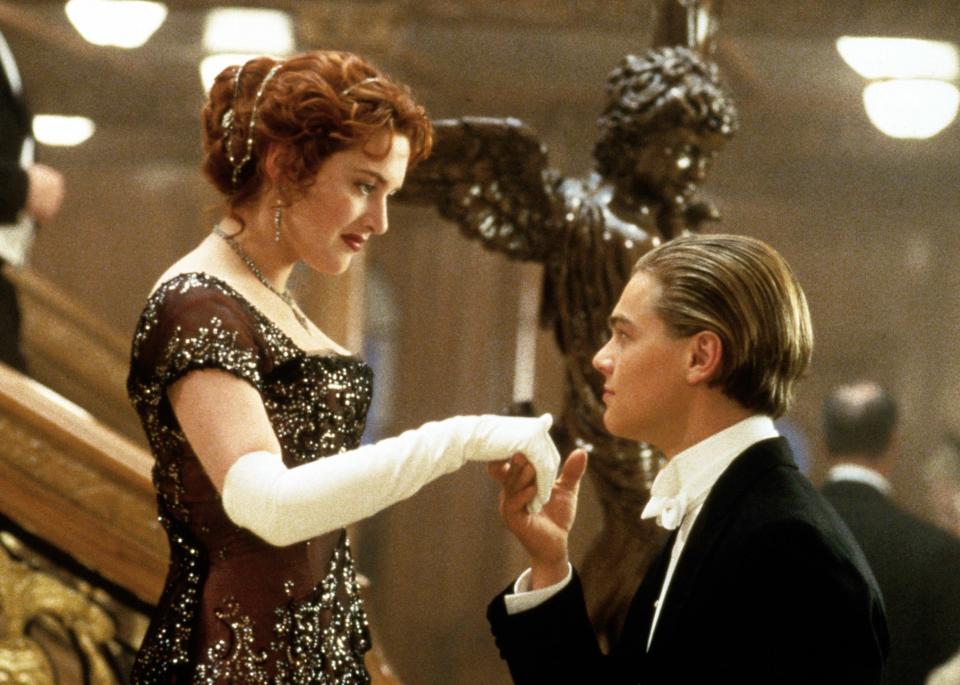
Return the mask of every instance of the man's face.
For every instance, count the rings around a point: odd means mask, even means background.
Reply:
[[[661,286],[653,276],[641,271],[630,279],[610,317],[611,339],[594,357],[593,366],[604,375],[604,425],[614,436],[648,442],[671,456],[671,447],[677,443],[691,395],[691,386],[687,381],[687,370],[690,358],[690,338],[676,336],[655,312],[655,306],[660,296]]]

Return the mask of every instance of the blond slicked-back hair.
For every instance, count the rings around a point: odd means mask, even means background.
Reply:
[[[813,336],[811,320],[805,296],[794,274],[782,256],[764,242],[742,235],[682,235],[641,256],[634,268],[634,273],[643,272],[652,275],[662,288],[656,308],[657,313],[675,334],[686,337],[708,329],[722,341],[721,368],[711,384],[721,387],[724,393],[747,408],[776,418],[785,413],[792,402],[795,383],[805,372],[812,356]]]

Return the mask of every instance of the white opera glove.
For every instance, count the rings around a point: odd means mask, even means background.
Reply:
[[[520,451],[536,470],[537,494],[529,509],[535,513],[549,498],[561,458],[547,431],[553,421],[549,415],[534,418],[485,416],[460,416],[426,424],[397,436],[287,469],[278,453],[254,452],[243,455],[227,470],[222,493],[223,506],[231,520],[274,545],[283,546],[311,538],[366,518],[411,495],[436,478],[457,469],[467,461],[493,461],[507,459]]]

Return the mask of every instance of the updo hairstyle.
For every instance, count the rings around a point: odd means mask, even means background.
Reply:
[[[204,154],[202,169],[209,180],[226,197],[230,210],[256,200],[267,184],[265,163],[270,146],[279,146],[276,162],[284,203],[303,195],[314,179],[323,161],[334,153],[358,145],[364,145],[383,129],[407,136],[411,144],[410,167],[429,155],[432,142],[432,127],[423,107],[414,102],[408,88],[394,81],[357,55],[336,51],[310,51],[282,61],[268,57],[254,58],[245,64],[226,68],[215,79],[201,114]],[[364,150],[374,158],[389,154],[388,150]],[[249,160],[242,164],[251,137]],[[255,107],[255,124],[251,132],[250,119]],[[273,76],[267,80],[268,73],[279,64]]]

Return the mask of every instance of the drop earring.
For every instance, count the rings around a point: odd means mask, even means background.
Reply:
[[[281,231],[282,209],[279,203],[275,206],[274,217],[275,239],[276,242],[280,242],[281,236]]]

